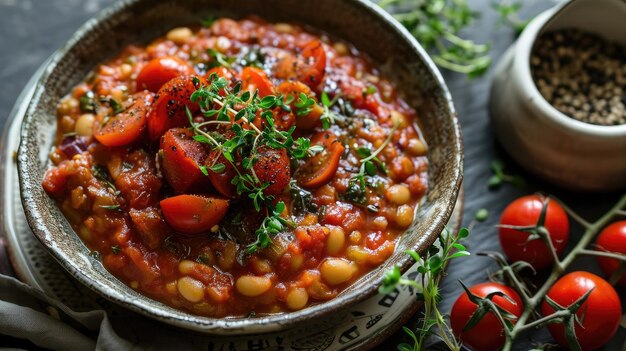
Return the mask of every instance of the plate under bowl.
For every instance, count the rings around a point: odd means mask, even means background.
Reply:
[[[412,265],[409,257],[403,253],[407,249],[422,250],[430,245],[442,231],[453,210],[462,180],[462,149],[460,129],[450,95],[440,74],[426,53],[410,34],[388,14],[367,0],[271,0],[261,1],[233,0],[226,2],[218,0],[128,0],[119,2],[82,26],[63,47],[52,57],[36,87],[22,126],[18,165],[22,201],[29,225],[37,237],[57,261],[78,280],[104,297],[137,312],[176,326],[200,332],[225,335],[263,333],[286,329],[302,323],[325,323],[325,318],[339,318],[345,309],[375,293],[386,271],[396,264],[404,271]],[[59,100],[87,75],[92,69],[130,43],[144,43],[176,26],[198,24],[204,18],[226,16],[238,18],[255,14],[269,21],[294,22],[305,24],[351,43],[371,57],[374,62],[398,87],[409,104],[417,109],[429,149],[429,189],[424,204],[418,209],[415,222],[399,240],[395,253],[382,265],[360,279],[333,300],[298,311],[254,318],[213,318],[197,316],[170,307],[140,294],[124,284],[104,269],[101,262],[89,255],[89,250],[79,239],[52,199],[42,190],[41,183],[45,171],[49,166],[48,155],[53,144],[56,126],[56,106]]]

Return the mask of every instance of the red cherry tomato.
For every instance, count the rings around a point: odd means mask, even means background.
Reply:
[[[626,221],[618,221],[606,227],[600,234],[596,240],[596,249],[602,251],[612,252],[620,254],[626,254]],[[607,278],[610,278],[621,266],[619,261],[611,258],[597,257],[597,261]],[[618,281],[619,285],[626,286],[626,271]]]
[[[603,279],[588,272],[579,271],[570,273],[560,278],[548,291],[547,296],[561,306],[568,307],[590,290],[594,289],[576,314],[582,322],[582,326],[575,324],[575,333],[582,350],[593,350],[607,343],[617,331],[620,322],[622,309],[620,299],[611,285]],[[567,347],[567,342],[562,324],[549,324],[548,329],[557,342],[563,346]],[[554,312],[553,308],[544,301],[541,307],[542,314],[546,316]]]
[[[294,99],[291,105],[292,111],[297,111],[295,103],[298,99],[301,92],[308,96],[311,96],[311,89],[303,83],[298,81],[288,80],[281,83],[278,87],[278,92],[285,96],[292,96]],[[296,115],[296,127],[300,130],[310,130],[321,124],[320,123],[320,119],[324,111],[324,109],[317,103],[312,106],[311,112],[305,115]]]
[[[193,132],[187,129],[181,128],[173,128],[166,132],[161,139],[162,161],[163,173],[168,182],[177,193],[183,193],[193,188],[198,189],[209,185],[209,180],[202,172],[199,165],[207,158],[207,151],[202,144],[193,139]]]
[[[199,106],[195,103],[191,102],[190,97],[196,90],[207,83],[204,78],[192,76],[179,76],[165,83],[158,92],[158,97],[147,117],[149,135],[152,140],[158,139],[169,129],[188,125],[188,118],[186,114],[186,106],[193,114],[199,110]]]
[[[232,198],[238,197],[237,196],[236,186],[231,183],[232,179],[237,175],[237,171],[233,166],[223,155],[219,150],[214,150],[210,152],[208,157],[205,162],[208,172],[208,176],[214,188],[221,194],[227,197]],[[220,172],[215,172],[209,168],[217,164],[223,164],[225,168]]]
[[[475,326],[470,329],[463,331],[467,323],[476,310],[478,305],[474,303],[469,299],[468,295],[464,292],[456,301],[452,308],[450,318],[453,331],[461,340],[466,345],[477,351],[490,350],[496,350],[503,346],[505,339],[504,331],[502,326],[493,312],[488,312]],[[514,303],[503,297],[495,296],[492,300],[494,303],[510,313],[518,317],[523,313],[523,306],[520,296],[511,288],[501,284],[489,282],[476,285],[469,289],[472,294],[482,298],[494,292],[502,292],[511,299]]]
[[[136,83],[137,85],[137,90],[148,90],[152,92],[156,92],[166,83],[177,76],[194,74],[194,70],[187,63],[176,57],[170,57],[156,58],[150,61],[142,68],[137,77]]]
[[[324,131],[316,134],[311,140],[311,145],[323,145],[325,150],[308,159],[305,164],[300,167],[296,172],[295,177],[300,185],[307,188],[317,188],[329,182],[333,177],[337,171],[341,156],[345,150],[345,148],[333,133],[328,131]]]
[[[322,42],[318,40],[313,40],[304,46],[302,52],[302,56],[306,64],[297,67],[297,71],[298,79],[313,88],[318,88],[322,86],[326,67],[326,52]]]
[[[102,144],[109,147],[123,146],[131,143],[139,138],[145,128],[146,122],[146,116],[154,98],[153,94],[148,92],[141,92],[133,95],[134,101],[130,107],[124,111],[119,113],[105,121],[97,121],[94,125],[94,137]]]
[[[291,177],[290,162],[285,149],[275,149],[268,147],[262,147],[258,150],[259,156],[258,161],[254,164],[253,169],[261,184],[269,183],[269,185],[264,192],[267,195],[277,195],[282,193],[289,183]]]
[[[258,68],[254,67],[244,67],[241,73],[241,78],[244,89],[249,91],[252,93],[256,90],[258,90],[258,96],[262,98],[269,95],[274,95],[274,87],[271,81],[267,75],[264,71]]]
[[[499,228],[499,235],[501,246],[511,262],[522,261],[528,262],[536,269],[546,268],[552,264],[552,259],[548,248],[541,239],[528,241],[529,234],[513,229]],[[543,198],[537,195],[531,195],[519,198],[507,206],[502,215],[500,221],[500,225],[531,226],[536,224],[543,206]],[[562,253],[568,243],[569,235],[569,219],[562,207],[555,200],[549,200],[544,226],[549,231],[552,242],[558,254]]]
[[[327,59],[325,50],[322,42],[318,40],[312,40],[303,46],[301,54],[297,56],[289,55],[284,55],[277,63],[274,68],[274,73],[277,78],[288,80],[295,79],[304,83],[319,93],[323,85]]]
[[[181,233],[186,234],[196,234],[208,231],[220,222],[227,212],[229,207],[229,200],[203,195],[178,195],[161,201],[160,204],[165,220],[172,228]]]

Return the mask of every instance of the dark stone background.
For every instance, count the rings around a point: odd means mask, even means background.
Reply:
[[[500,250],[495,226],[504,207],[516,197],[538,191],[554,194],[591,220],[597,218],[617,199],[619,194],[575,194],[542,182],[521,170],[503,153],[494,140],[489,120],[488,109],[489,92],[492,70],[482,78],[470,80],[461,75],[449,72],[443,72],[454,99],[463,128],[465,151],[465,209],[463,225],[468,226],[478,209],[487,208],[491,215],[486,222],[475,226],[467,245],[472,252]],[[27,81],[43,61],[65,42],[82,23],[101,9],[111,4],[114,0],[0,0],[0,121],[4,123],[15,100]],[[466,37],[482,43],[491,43],[494,64],[515,38],[513,30],[498,24],[498,15],[491,7],[492,0],[468,0],[473,8],[480,13],[480,17],[473,26],[463,33]],[[468,286],[485,281],[488,271],[493,271],[496,267],[489,259],[473,256],[452,263],[442,287],[443,302],[440,309],[447,313],[462,290],[457,280],[462,279]],[[527,180],[528,186],[520,189],[507,185],[498,190],[489,191],[486,184],[491,174],[489,166],[493,158],[502,158],[513,173],[519,173]],[[536,0],[525,0],[520,16],[524,18],[529,18],[554,5],[556,1]],[[528,341],[517,346],[521,350],[531,349],[534,341],[549,342],[550,338],[547,332],[540,332],[528,337]],[[393,350],[404,337],[400,331],[377,349],[383,350]],[[622,329],[620,333],[606,350],[625,350],[623,346],[626,332]],[[597,270],[594,260],[584,260],[577,263],[579,269]],[[571,246],[580,231],[575,226]],[[0,267],[0,273],[7,270]],[[0,253],[0,258],[4,258],[4,253]],[[19,342],[12,346],[20,346]]]

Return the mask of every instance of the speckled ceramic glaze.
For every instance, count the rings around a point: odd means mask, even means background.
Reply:
[[[453,210],[462,180],[462,147],[460,130],[450,95],[439,72],[423,50],[408,32],[383,11],[367,0],[267,0],[263,1],[233,0],[227,2],[216,0],[166,0],[162,1],[134,0],[123,1],[86,23],[51,60],[37,86],[23,122],[18,162],[22,201],[29,224],[36,236],[66,270],[84,284],[103,296],[130,309],[170,324],[200,332],[225,335],[265,333],[289,328],[302,323],[326,324],[345,315],[347,307],[365,299],[375,293],[387,269],[398,263],[405,272],[411,265],[411,260],[403,252],[410,248],[421,250],[429,246],[443,229]],[[41,188],[42,176],[49,165],[48,156],[53,143],[56,126],[56,103],[76,84],[99,63],[111,57],[127,44],[143,42],[163,34],[172,27],[195,24],[208,16],[222,16],[241,17],[254,14],[271,21],[292,21],[309,25],[349,42],[370,56],[383,73],[394,81],[409,103],[417,109],[429,148],[429,189],[424,203],[418,210],[414,224],[401,238],[392,257],[381,266],[363,277],[333,300],[295,312],[252,318],[211,318],[192,315],[143,296],[125,285],[105,270],[100,262],[89,255],[89,250],[80,240],[53,201]]]

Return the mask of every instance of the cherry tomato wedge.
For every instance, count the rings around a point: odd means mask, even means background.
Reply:
[[[451,324],[453,331],[461,340],[465,344],[475,350],[480,351],[486,351],[497,350],[503,346],[505,340],[504,331],[502,326],[493,312],[489,312],[475,325],[471,328],[464,330],[468,322],[476,310],[478,305],[471,301],[466,292],[463,292],[456,301],[452,308],[450,316]],[[523,311],[523,305],[521,299],[515,290],[507,286],[496,283],[489,282],[473,286],[469,289],[472,294],[478,297],[483,298],[492,293],[497,292],[504,293],[509,299],[499,296],[494,296],[492,300],[495,304],[501,307],[513,315],[519,317]]]
[[[221,194],[227,197],[232,198],[238,197],[235,185],[230,182],[237,174],[236,170],[230,162],[217,150],[214,150],[210,152],[208,157],[205,162],[208,172],[208,177],[214,188]],[[211,170],[211,167],[218,164],[224,165],[224,170],[218,172]]]
[[[150,61],[142,68],[137,77],[136,83],[138,91],[146,89],[152,92],[156,92],[166,83],[172,79],[182,75],[189,75],[194,73],[194,70],[187,63],[176,57],[169,56],[167,57],[156,58]]]
[[[281,83],[278,87],[278,92],[284,96],[292,96],[294,99],[290,106],[296,115],[296,127],[301,130],[310,130],[321,124],[320,123],[320,119],[324,111],[324,110],[317,102],[311,106],[311,111],[306,114],[297,114],[298,110],[295,105],[296,101],[298,101],[299,95],[302,93],[308,96],[311,96],[311,89],[303,83],[298,81],[288,80]]]
[[[291,178],[290,162],[285,149],[275,149],[268,147],[261,147],[259,150],[259,156],[258,161],[254,164],[253,169],[261,184],[269,183],[269,185],[263,192],[267,195],[279,195],[287,186]]]
[[[202,172],[199,165],[207,158],[207,151],[203,145],[193,139],[194,133],[187,129],[183,128],[174,128],[167,131],[161,139],[162,161],[163,173],[168,182],[177,193],[182,193],[192,189],[200,189],[204,186],[208,186],[209,182],[207,178]]]
[[[345,150],[345,148],[333,133],[328,131],[324,131],[316,134],[311,140],[311,145],[323,145],[325,150],[308,159],[296,172],[295,176],[300,185],[307,188],[317,188],[329,182],[333,177],[337,171],[341,156]]]
[[[244,89],[249,91],[252,93],[256,90],[258,90],[258,96],[262,98],[263,97],[274,94],[274,87],[272,83],[266,73],[262,70],[258,68],[254,67],[245,67],[241,72],[241,78]]]
[[[203,195],[178,195],[161,201],[160,203],[165,221],[174,229],[179,232],[185,234],[197,234],[208,231],[220,222],[227,212],[229,207],[229,200]]]
[[[304,46],[301,54],[306,64],[297,67],[297,73],[298,79],[313,88],[318,88],[322,86],[326,67],[326,52],[322,42],[318,40],[313,40]]]
[[[154,98],[153,94],[148,92],[141,92],[133,95],[134,101],[130,107],[105,121],[97,121],[94,125],[94,137],[102,144],[109,147],[123,146],[131,143],[137,139],[142,133],[145,128],[146,122],[146,116]]]
[[[536,269],[546,268],[552,264],[551,254],[548,248],[541,239],[528,240],[529,234],[518,230],[507,228],[499,228],[499,235],[501,246],[511,262],[522,261],[528,262]],[[500,225],[525,226],[536,225],[543,206],[543,197],[536,195],[520,197],[507,206],[500,219]],[[559,256],[567,245],[569,238],[569,219],[562,207],[555,200],[549,200],[544,226],[550,234],[551,240]]]
[[[604,228],[596,240],[596,250],[617,253],[626,255],[626,221],[618,221]],[[621,268],[620,262],[616,259],[603,257],[597,257],[597,261],[607,278],[612,278],[612,275]],[[618,282],[622,286],[626,286],[626,272],[624,272]]]
[[[574,331],[579,344],[583,350],[592,350],[598,348],[608,342],[615,335],[620,323],[622,306],[619,297],[613,287],[603,279],[589,272],[577,271],[568,274],[560,278],[548,291],[547,296],[559,305],[567,308],[589,291],[592,290],[586,300],[576,313],[582,325],[575,323]],[[564,330],[563,324],[547,324],[550,332],[560,345],[567,347],[568,345]],[[547,316],[555,311],[545,300],[541,307],[542,315]]]
[[[191,102],[190,97],[196,90],[207,83],[204,78],[193,76],[179,76],[167,82],[158,92],[158,97],[147,117],[149,135],[152,140],[158,139],[168,130],[172,128],[188,125],[188,118],[186,114],[186,106],[193,114],[199,110],[199,106],[195,103]]]

